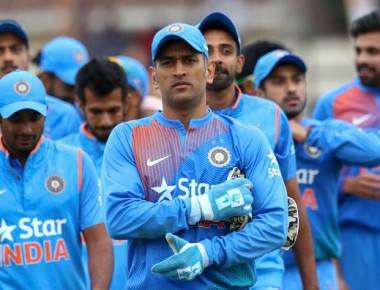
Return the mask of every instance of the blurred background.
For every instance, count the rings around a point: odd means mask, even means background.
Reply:
[[[226,13],[234,22],[241,34],[243,45],[261,39],[268,39],[280,41],[304,58],[309,68],[307,76],[308,86],[308,101],[307,114],[309,114],[316,100],[323,92],[351,79],[355,74],[352,42],[348,34],[348,27],[351,21],[379,6],[379,0],[229,0],[76,0],[0,0],[0,19],[16,19],[24,26],[29,36],[31,52],[35,55],[50,38],[60,35],[67,35],[77,38],[86,45],[91,55],[105,55],[126,54],[139,60],[149,67],[150,62],[150,43],[155,32],[167,24],[178,21],[195,24],[211,11],[220,11]]]

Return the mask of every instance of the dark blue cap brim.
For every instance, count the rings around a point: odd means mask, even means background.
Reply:
[[[20,38],[22,41],[26,46],[28,49],[28,39],[26,34],[21,27],[20,27],[15,24],[8,22],[10,23],[1,23],[0,21],[0,34],[4,34],[8,33],[13,34]]]

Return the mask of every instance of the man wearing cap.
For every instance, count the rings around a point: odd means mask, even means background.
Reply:
[[[298,207],[299,215],[299,236],[293,249],[302,270],[302,276],[305,290],[318,289],[318,283],[316,275],[311,233],[306,214],[300,195],[296,175],[296,163],[294,153],[294,146],[288,121],[283,111],[273,103],[260,98],[243,94],[235,83],[235,75],[241,71],[244,61],[244,57],[240,52],[241,43],[239,33],[230,18],[219,12],[213,12],[203,18],[197,26],[203,34],[208,44],[210,59],[215,62],[215,74],[213,83],[207,85],[207,102],[211,109],[219,115],[226,115],[243,121],[248,124],[258,127],[266,136],[278,161],[288,194],[291,202],[295,201]],[[258,275],[258,280],[253,289],[282,289],[284,267],[280,249],[268,254],[255,261]],[[289,227],[289,237],[294,236],[293,227]],[[289,249],[289,243],[284,247]],[[294,220],[291,216],[289,221]],[[294,238],[290,241],[295,242]]]
[[[52,39],[44,45],[40,53],[39,65],[41,70],[40,77],[48,94],[52,95],[73,105],[77,104],[77,101],[75,97],[75,90],[74,86],[75,82],[75,77],[80,68],[89,61],[89,55],[85,46],[79,41],[73,38],[66,36],[60,36]]]
[[[154,85],[162,94],[163,110],[150,117],[120,124],[112,131],[105,149],[101,182],[107,230],[112,238],[128,239],[128,280],[125,289],[225,289],[247,289],[254,284],[256,277],[252,261],[265,253],[282,246],[286,239],[287,225],[287,204],[286,193],[277,162],[266,139],[260,131],[252,126],[247,126],[229,117],[217,116],[208,109],[206,102],[206,84],[212,82],[214,65],[208,59],[207,43],[198,29],[194,26],[182,23],[174,23],[157,32],[152,41],[152,66],[149,70]],[[237,231],[230,231],[230,217],[242,217],[251,214],[253,220]],[[246,177],[226,180],[230,171],[234,166],[244,170]]]
[[[113,258],[112,251],[112,241],[108,236],[103,223],[98,180],[95,169],[87,154],[78,149],[54,142],[43,137],[44,117],[47,113],[46,92],[39,78],[26,71],[17,70],[6,75],[0,80],[0,124],[2,132],[0,147],[0,164],[2,168],[0,178],[0,203],[1,221],[0,234],[1,238],[0,273],[1,289],[8,289],[74,289],[87,289],[81,255],[80,233],[82,232],[89,249],[89,268],[92,289],[108,289],[112,273]]]
[[[122,55],[118,55],[115,59],[119,60],[127,75],[129,87],[129,94],[127,100],[125,114],[126,112],[125,120],[127,121],[134,120],[140,118],[141,112],[141,105],[144,99],[148,92],[149,86],[149,78],[147,70],[145,66],[140,62],[130,57]]]
[[[59,141],[68,145],[75,146],[81,148],[88,154],[95,165],[98,175],[100,176],[105,145],[112,130],[118,124],[123,122],[125,113],[125,105],[128,93],[128,84],[126,75],[119,62],[114,58],[98,57],[93,58],[78,71],[76,78],[76,93],[78,97],[81,111],[86,120],[80,127],[77,133],[67,136]],[[110,290],[123,289],[126,282],[126,241],[114,240],[114,271]],[[84,262],[87,263],[88,259],[84,250]]]
[[[378,135],[359,130],[348,123],[335,120],[328,120],[323,122],[303,117],[303,111],[306,105],[306,80],[305,75],[307,68],[304,62],[300,57],[285,50],[275,50],[260,57],[254,71],[255,86],[259,93],[266,98],[276,102],[284,110],[292,125],[297,161],[297,174],[303,200],[305,204],[312,231],[320,290],[338,289],[338,281],[336,267],[332,260],[340,257],[340,248],[338,234],[338,178],[340,170],[344,164],[367,166],[379,165],[380,159],[380,140]],[[285,252],[284,257],[286,268],[284,283],[284,290],[303,290],[299,274],[299,269],[291,252]]]
[[[28,38],[24,29],[17,21],[9,19],[4,20],[0,20],[0,78],[6,74],[17,69],[27,70],[31,61],[31,57],[28,49],[29,47]],[[75,109],[69,104],[51,96],[47,96],[48,109],[45,121],[44,135],[52,139],[58,139],[77,131],[81,121],[80,117]]]

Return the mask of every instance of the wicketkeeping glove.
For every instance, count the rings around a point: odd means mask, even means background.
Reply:
[[[208,256],[204,247],[201,243],[190,243],[183,239],[170,233],[166,234],[166,239],[175,254],[161,262],[156,264],[152,268],[152,272],[170,277],[171,278],[181,280],[193,280],[196,276],[200,275],[203,271],[209,264],[209,260]]]
[[[202,220],[216,221],[223,220],[227,220],[231,217],[236,216],[244,216],[249,214],[252,210],[253,197],[250,190],[253,185],[247,178],[240,178],[239,179],[229,180],[217,185],[212,186],[204,195],[191,197],[198,201],[200,207]]]
[[[298,208],[296,203],[292,198],[288,197],[288,230],[287,239],[285,243],[282,247],[282,249],[287,250],[288,250],[294,245],[296,241],[298,236],[299,226],[299,219]]]

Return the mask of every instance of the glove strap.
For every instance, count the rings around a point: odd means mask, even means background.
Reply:
[[[213,220],[214,216],[214,213],[210,202],[207,194],[204,194],[196,197],[199,203],[200,209],[201,209],[202,217],[203,220],[209,220],[209,221]]]

